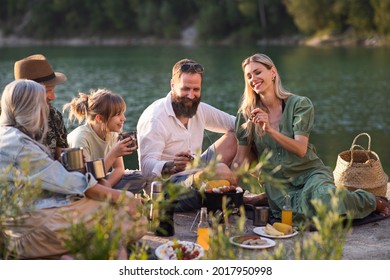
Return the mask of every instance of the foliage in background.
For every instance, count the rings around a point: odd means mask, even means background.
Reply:
[[[389,36],[390,34],[390,1],[386,0],[371,0],[370,2],[374,11],[373,20],[374,23],[378,31],[381,35],[384,35]]]
[[[161,39],[176,39],[181,37],[181,32],[191,26],[196,26],[200,41],[211,42],[216,40],[229,39],[234,42],[244,42],[253,41],[264,38],[275,38],[281,36],[296,34],[298,30],[304,33],[331,28],[336,29],[341,29],[349,26],[358,27],[358,31],[365,31],[378,28],[380,32],[387,33],[386,24],[381,24],[382,20],[386,22],[381,12],[390,10],[387,6],[377,1],[366,1],[341,0],[329,5],[329,1],[287,0],[189,0],[182,1],[170,0],[103,0],[99,1],[89,0],[80,1],[74,0],[0,0],[0,21],[4,34],[22,35],[35,38],[65,38],[74,36],[105,37],[126,36],[130,38],[135,38],[145,36]],[[333,9],[327,9],[330,5]]]
[[[390,9],[390,1],[374,0],[319,0],[315,1],[307,0],[282,0],[289,13],[293,18],[296,25],[300,32],[307,35],[338,35],[347,32],[353,33],[357,36],[362,36],[373,35],[378,33],[382,35],[389,35]]]
[[[132,39],[146,37],[169,40],[181,38],[181,33],[189,27],[195,26],[198,34],[198,41],[211,43],[227,40],[234,43],[245,43],[263,39],[296,35],[300,34],[304,36],[319,35],[334,35],[346,33],[358,37],[374,35],[388,36],[390,32],[390,2],[386,0],[224,0],[186,0],[182,1],[170,0],[85,0],[81,1],[75,0],[0,0],[0,22],[3,33],[45,39],[75,37],[126,37]]]

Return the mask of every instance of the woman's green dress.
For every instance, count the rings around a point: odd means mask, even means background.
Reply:
[[[305,157],[301,158],[282,148],[276,141],[266,134],[261,137],[255,135],[252,143],[248,143],[248,139],[244,137],[245,132],[241,125],[246,122],[243,115],[239,113],[236,120],[236,134],[240,145],[250,145],[254,144],[259,154],[266,150],[272,150],[272,156],[269,161],[275,166],[281,165],[281,169],[276,175],[276,177],[290,180],[285,191],[274,187],[269,184],[265,184],[265,188],[272,213],[275,218],[280,218],[286,192],[287,191],[291,197],[291,201],[294,221],[298,221],[306,217],[311,217],[317,214],[311,202],[312,199],[318,199],[330,207],[332,195],[336,189],[332,170],[323,163],[316,153],[313,145],[309,143]],[[288,137],[294,138],[294,135],[303,135],[309,137],[314,121],[314,108],[312,103],[307,97],[291,95],[285,103],[282,115],[279,125],[279,131]],[[364,218],[375,210],[376,205],[375,196],[372,194],[363,190],[358,190],[354,192],[346,191],[337,208],[340,214],[346,214],[348,210],[353,216],[353,218]]]

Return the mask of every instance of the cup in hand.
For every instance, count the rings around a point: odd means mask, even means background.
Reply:
[[[129,148],[134,147],[137,145],[137,131],[129,131],[127,132],[123,132],[119,133],[118,138],[120,140],[126,139],[127,138],[131,138],[132,140],[131,144],[128,146]]]
[[[64,167],[69,171],[78,171],[82,172],[85,170],[85,166],[83,153],[83,149],[84,148],[81,147],[77,148],[73,148],[63,149],[63,150],[60,156],[60,160]]]
[[[100,158],[95,160],[89,161],[86,162],[86,168],[87,172],[90,172],[98,181],[98,179],[102,179],[106,177],[106,175],[104,163],[104,159]]]

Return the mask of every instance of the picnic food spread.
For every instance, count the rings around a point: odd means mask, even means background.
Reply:
[[[204,252],[203,248],[198,244],[193,242],[185,241],[179,241],[170,241],[160,246],[156,250],[156,254],[160,259],[173,260],[189,260],[198,259],[203,256]]]

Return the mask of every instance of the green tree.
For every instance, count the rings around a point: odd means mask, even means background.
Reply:
[[[283,0],[288,12],[293,18],[295,24],[300,31],[305,34],[313,34],[318,31],[326,29],[329,23],[329,19],[330,7],[333,1],[323,0],[314,1],[308,0]],[[327,7],[326,9],[323,7]]]
[[[268,37],[278,37],[282,35],[296,34],[298,31],[291,17],[287,12],[285,5],[283,4],[283,0],[262,0],[264,3],[264,11],[266,19],[266,24],[262,30],[262,35]]]
[[[373,16],[373,9],[370,3],[370,0],[348,0],[348,13],[346,22],[349,26],[353,28],[355,32],[363,34],[374,31]]]
[[[136,14],[132,7],[133,2],[126,0],[118,0],[114,1],[110,0],[106,0],[102,1],[103,8],[106,15],[115,30],[122,31],[128,30],[133,28],[136,22],[135,19]]]
[[[390,0],[370,0],[373,10],[373,20],[377,30],[378,30],[381,35],[389,35],[390,33]]]
[[[226,37],[226,32],[228,28],[228,24],[224,13],[225,11],[224,1],[216,1],[198,0],[197,4],[200,10],[196,23],[197,28],[199,36],[202,40],[219,39]]]
[[[139,8],[137,12],[137,23],[140,33],[144,35],[156,35],[156,31],[159,25],[160,25],[159,18],[159,5],[158,5],[160,1],[147,0],[140,3]]]
[[[320,0],[316,1],[304,0],[284,0],[284,4],[286,5],[288,11],[292,16],[296,25],[301,32],[308,35],[317,34],[339,34],[349,30],[353,30],[355,35],[370,33],[374,30],[373,21],[373,9],[370,0]]]
[[[170,1],[164,1],[162,4],[160,11],[160,16],[162,24],[161,29],[163,37],[169,39],[178,38],[180,35],[180,30],[179,25],[175,17],[174,11],[173,8],[174,3]]]

